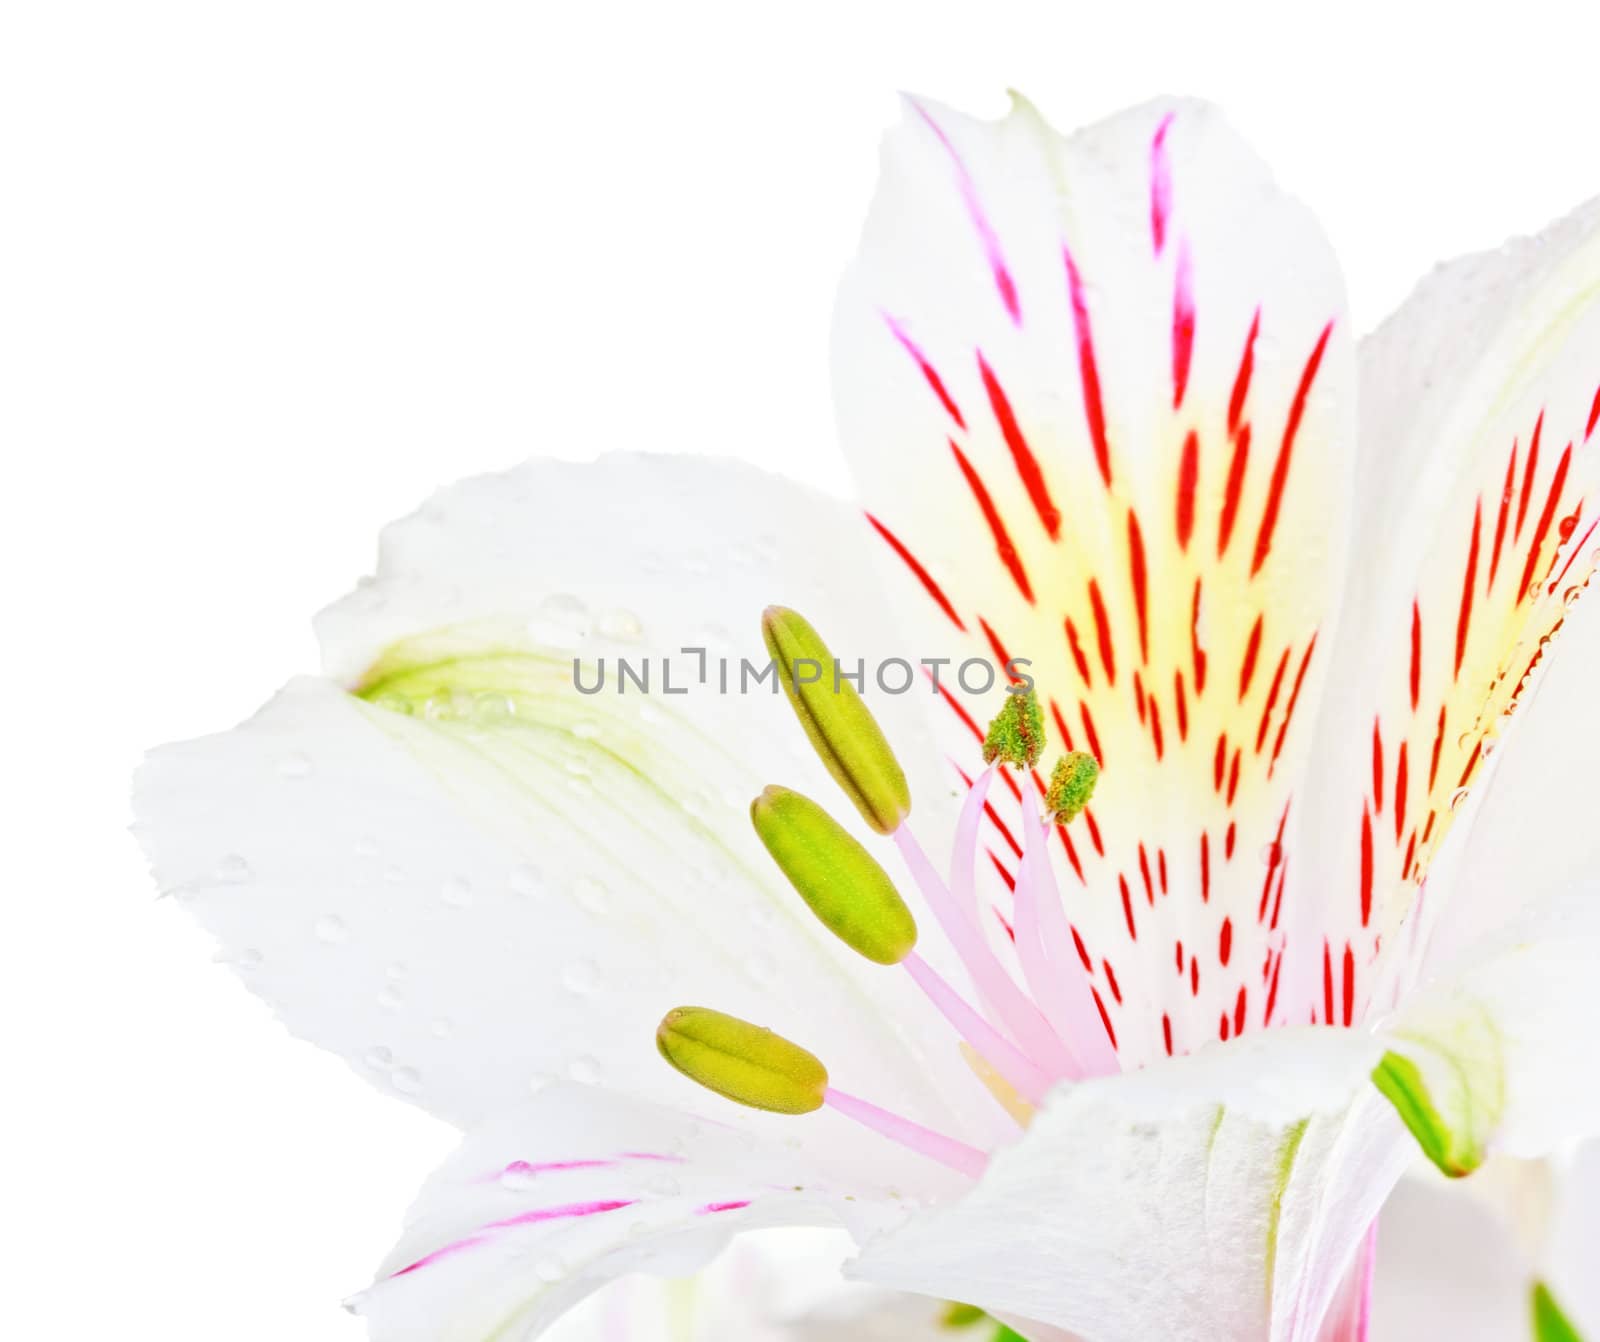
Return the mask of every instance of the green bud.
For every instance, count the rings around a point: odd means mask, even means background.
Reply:
[[[1074,750],[1056,762],[1046,796],[1046,804],[1057,823],[1067,823],[1076,818],[1090,800],[1100,774],[1099,764],[1091,754]]]
[[[821,922],[845,943],[868,959],[883,965],[900,963],[918,940],[916,922],[886,871],[867,850],[820,806],[797,792],[770,785],[751,805],[751,816],[756,832],[782,871]]]
[[[1043,714],[1034,690],[1030,686],[1017,692],[1008,691],[1000,711],[991,722],[983,745],[982,756],[985,764],[993,764],[998,759],[1019,769],[1033,768],[1044,749],[1045,733]]]
[[[814,1055],[768,1030],[709,1008],[681,1007],[668,1012],[657,1029],[657,1049],[670,1065],[693,1081],[733,1101],[762,1110],[795,1115],[812,1112],[823,1106],[828,1080],[826,1069]]]
[[[851,683],[838,677],[835,659],[813,627],[795,611],[771,606],[762,615],[763,638],[793,709],[823,763],[872,828],[885,835],[895,831],[911,810],[907,780],[879,726]]]

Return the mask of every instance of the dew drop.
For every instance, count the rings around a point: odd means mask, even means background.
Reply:
[[[227,884],[244,884],[252,879],[252,869],[244,857],[232,853],[220,859],[214,871],[217,881]]]
[[[572,884],[572,895],[580,907],[593,914],[604,913],[607,902],[608,892],[604,884],[590,877],[580,877]]]
[[[253,948],[245,948],[236,953],[232,958],[232,963],[241,970],[252,970],[257,969],[263,964],[263,957],[261,952]]]
[[[368,1049],[363,1056],[363,1061],[370,1067],[376,1070],[386,1070],[392,1066],[394,1058],[391,1050],[383,1046],[375,1046]]]
[[[430,1026],[430,1032],[434,1038],[441,1039],[448,1038],[453,1031],[453,1024],[449,1019],[441,1017],[433,1021]]]
[[[1452,811],[1459,809],[1468,797],[1470,789],[1466,787],[1462,787],[1455,790],[1451,796],[1449,802],[1449,806]]]
[[[599,1082],[601,1075],[601,1066],[595,1058],[586,1055],[573,1060],[568,1067],[568,1076],[575,1082],[586,1085],[594,1085]]]
[[[1562,599],[1564,604],[1569,607],[1574,605],[1582,595],[1583,589],[1581,585],[1574,585],[1567,588],[1563,595]]]
[[[407,966],[400,962],[394,962],[387,967],[385,973],[387,979],[391,982],[400,982],[405,978],[408,972]]]
[[[1272,841],[1263,846],[1260,852],[1260,858],[1263,864],[1269,866],[1276,866],[1282,857],[1282,846],[1277,841]]]
[[[584,996],[592,994],[598,986],[598,970],[592,961],[580,960],[568,966],[562,973],[562,983],[567,990],[575,995]]]
[[[297,752],[284,756],[278,763],[278,773],[286,779],[299,779],[307,777],[313,772],[312,762],[305,754]]]
[[[465,878],[457,876],[446,881],[441,888],[440,897],[446,905],[456,908],[467,908],[472,902],[472,889],[470,883]]]
[[[319,941],[331,945],[343,944],[349,940],[350,933],[347,925],[339,916],[329,914],[318,919],[314,927],[314,934]]]
[[[376,839],[371,836],[363,836],[355,842],[353,849],[356,856],[362,858],[371,858],[377,856],[379,849]]]
[[[637,641],[642,635],[642,625],[638,617],[630,611],[622,609],[613,609],[600,614],[596,623],[596,630],[604,637],[615,641],[632,642]]]
[[[403,1004],[403,999],[398,990],[392,987],[387,987],[380,991],[377,997],[377,1002],[381,1009],[393,1012],[399,1011]]]
[[[588,718],[574,723],[571,728],[571,735],[580,740],[591,740],[597,737],[600,732],[599,724]]]
[[[1576,528],[1577,519],[1574,515],[1562,518],[1558,526],[1559,540],[1564,541],[1570,538]]]
[[[537,1182],[537,1174],[526,1161],[516,1161],[506,1166],[500,1175],[498,1181],[502,1188],[510,1192],[519,1193],[530,1191]]]
[[[511,869],[508,878],[508,885],[513,894],[523,897],[533,897],[543,890],[543,878],[539,868],[526,864],[519,864]]]
[[[390,1076],[391,1083],[397,1091],[407,1094],[415,1094],[421,1090],[422,1080],[416,1069],[407,1066],[403,1066],[395,1069]]]

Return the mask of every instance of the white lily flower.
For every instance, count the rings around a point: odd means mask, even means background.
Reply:
[[[386,532],[377,578],[321,617],[325,676],[297,681],[236,731],[157,752],[140,778],[137,809],[152,864],[295,1031],[346,1056],[363,1075],[469,1129],[358,1308],[381,1340],[532,1337],[602,1283],[632,1270],[691,1271],[745,1228],[842,1225],[858,1239],[861,1280],[983,1307],[1034,1339],[1326,1342],[1367,1336],[1376,1216],[1416,1149],[1458,1176],[1494,1153],[1535,1158],[1600,1129],[1593,1035],[1600,921],[1582,758],[1600,736],[1592,685],[1600,623],[1580,594],[1595,567],[1600,403],[1600,212],[1588,208],[1535,241],[1443,268],[1356,354],[1336,266],[1316,226],[1206,106],[1148,105],[1064,140],[1021,101],[995,125],[915,102],[885,147],[882,183],[838,309],[834,356],[841,423],[867,512],[712,459],[612,456],[586,468],[542,463],[456,486]],[[1054,744],[1097,757],[1104,773],[1080,818],[1046,824],[1044,776],[978,761],[982,727],[1009,699],[976,666],[1027,658]],[[836,684],[796,722],[770,680],[738,692],[768,657],[756,616],[774,603],[806,612],[850,672],[861,657],[883,739]],[[835,778],[862,812],[865,849],[771,793],[759,843],[744,808],[774,781],[833,805]],[[897,848],[921,940],[872,873]],[[647,1036],[664,1017],[661,1047],[684,1072],[772,1114],[712,1101],[659,1059]],[[835,862],[874,903],[849,903],[805,861]],[[780,612],[764,628],[778,649],[811,647],[806,627]],[[903,695],[891,657],[950,659]],[[850,943],[896,970],[856,959],[810,917],[785,872]],[[743,1030],[754,1018],[805,1048]]]

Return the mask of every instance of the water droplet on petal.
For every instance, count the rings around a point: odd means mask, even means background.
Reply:
[[[603,612],[597,620],[596,629],[604,637],[615,641],[634,642],[642,636],[642,625],[638,617],[630,611],[622,609],[617,609]]]
[[[1583,589],[1581,585],[1574,585],[1567,588],[1562,597],[1564,604],[1569,607],[1575,604],[1582,594]]]
[[[278,763],[278,773],[286,779],[298,779],[308,777],[313,771],[312,761],[305,754],[297,752],[284,756]]]
[[[558,1261],[551,1259],[541,1260],[535,1264],[534,1271],[538,1279],[546,1283],[554,1283],[563,1280],[567,1274],[566,1268]]]
[[[464,908],[472,904],[472,889],[469,881],[462,877],[454,877],[444,883],[441,889],[440,896],[444,903],[454,908]]]
[[[513,894],[523,897],[532,897],[543,891],[543,876],[538,868],[527,864],[519,864],[511,869],[508,878],[508,885]]]
[[[244,948],[232,956],[232,963],[241,970],[252,970],[257,969],[263,964],[263,957],[261,951],[251,948]]]
[[[421,1090],[422,1082],[420,1074],[414,1068],[403,1066],[395,1069],[390,1076],[390,1082],[397,1091],[407,1094],[415,1094]]]
[[[317,920],[314,929],[314,934],[318,940],[330,945],[343,944],[349,940],[349,928],[339,916],[329,914]]]
[[[373,1046],[367,1050],[363,1057],[363,1061],[370,1067],[376,1070],[386,1070],[392,1066],[394,1059],[391,1050],[383,1046]]]
[[[363,836],[356,841],[353,850],[356,856],[363,858],[375,857],[380,850],[376,839],[370,836]]]
[[[1274,867],[1282,858],[1282,846],[1277,841],[1272,841],[1263,846],[1260,852],[1260,858],[1263,864]]]
[[[438,1018],[431,1023],[430,1032],[435,1038],[442,1039],[448,1038],[453,1031],[453,1023],[448,1018]]]
[[[377,999],[378,1004],[382,1009],[390,1011],[398,1011],[403,1004],[403,999],[400,993],[393,987],[387,987],[379,992]]]
[[[601,1067],[597,1059],[587,1055],[573,1060],[568,1067],[568,1075],[572,1081],[585,1085],[594,1085],[599,1082],[601,1075]]]
[[[520,1193],[530,1191],[537,1182],[537,1174],[526,1161],[516,1161],[506,1166],[499,1177],[500,1186],[509,1192]]]
[[[1455,790],[1449,801],[1449,806],[1452,811],[1457,810],[1464,803],[1468,796],[1470,789],[1466,787],[1462,787]]]

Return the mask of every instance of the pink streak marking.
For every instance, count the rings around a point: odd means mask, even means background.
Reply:
[[[955,167],[958,186],[970,218],[982,244],[997,290],[1015,326],[1021,326],[1020,303],[1016,285],[1006,264],[997,236],[979,200],[971,174],[945,131],[921,104],[913,100],[911,105],[941,143]]]
[[[962,429],[966,428],[964,417],[939,374],[916,343],[911,339],[899,322],[887,314],[882,315],[896,339],[917,364],[925,380],[955,424]]]
[[[1185,394],[1190,371],[1196,319],[1193,290],[1192,255],[1189,243],[1186,237],[1179,244],[1174,285],[1174,301],[1172,335],[1172,358],[1174,393],[1173,402],[1174,410],[1181,407]]]
[[[1160,123],[1152,139],[1150,154],[1151,194],[1150,214],[1153,249],[1157,257],[1163,252],[1171,210],[1172,192],[1171,167],[1166,144],[1166,137],[1176,113],[1168,113]]]
[[[488,1223],[471,1235],[447,1244],[390,1275],[390,1279],[398,1278],[490,1241],[495,1237],[493,1232],[562,1219],[573,1219],[618,1210],[635,1204],[635,1200],[615,1200],[574,1204],[530,1211],[505,1219]]]
[[[832,1087],[824,1091],[825,1103],[831,1108],[895,1142],[975,1179],[981,1176],[988,1163],[988,1156],[978,1149],[943,1135]]]
[[[706,1215],[743,1209],[751,1205],[751,1200],[741,1200],[706,1203],[696,1210],[696,1215]]]

